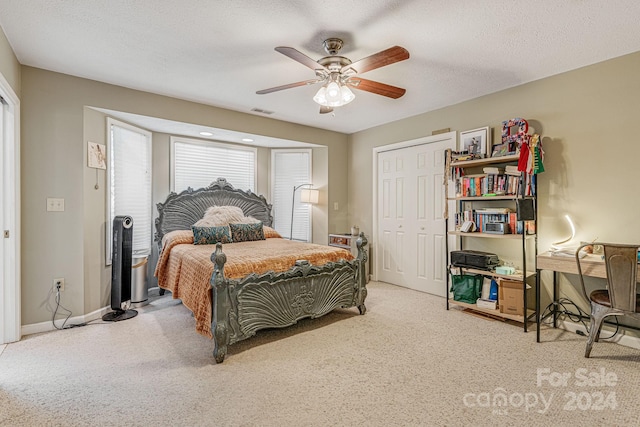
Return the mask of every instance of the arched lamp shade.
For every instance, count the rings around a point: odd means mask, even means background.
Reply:
[[[303,189],[301,190],[300,199],[302,203],[318,204],[319,200],[319,191],[314,189]]]

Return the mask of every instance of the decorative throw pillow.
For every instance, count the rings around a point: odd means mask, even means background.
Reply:
[[[245,222],[244,220],[245,216],[241,208],[234,206],[210,206],[206,211],[202,219],[199,220],[193,225],[199,227],[206,227],[227,226],[230,222],[238,223]]]
[[[263,226],[263,230],[265,238],[265,239],[274,238],[282,238],[282,236],[274,229],[268,226]]]
[[[229,227],[231,231],[231,237],[234,242],[254,241],[259,240],[265,240],[262,221],[258,223],[244,224],[230,223]]]
[[[192,229],[194,238],[193,243],[196,245],[215,244],[219,242],[222,243],[232,243],[229,227],[225,226],[213,227],[199,227],[193,226]]]

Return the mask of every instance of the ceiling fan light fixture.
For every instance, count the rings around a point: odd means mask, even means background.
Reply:
[[[342,85],[341,87],[341,91],[342,105],[345,105],[349,103],[355,99],[355,95],[346,85]]]
[[[326,89],[324,85],[317,91],[317,92],[313,98],[314,101],[320,105],[324,106],[328,106],[327,100],[326,97]]]
[[[315,102],[322,106],[329,107],[338,107],[346,105],[355,99],[355,96],[351,90],[345,85],[334,81],[332,81],[321,87],[313,98]]]
[[[341,93],[340,86],[337,82],[333,81],[331,81],[331,82],[327,84],[326,91],[326,96],[327,102],[331,103],[332,104],[338,102],[340,102],[341,98]]]

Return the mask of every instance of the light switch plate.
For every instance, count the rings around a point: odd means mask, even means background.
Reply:
[[[65,210],[64,203],[64,198],[47,198],[47,211],[52,212],[62,212]]]

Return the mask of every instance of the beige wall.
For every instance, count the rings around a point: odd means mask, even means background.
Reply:
[[[608,61],[541,80],[351,135],[349,153],[349,176],[350,222],[356,223],[368,234],[372,233],[372,197],[375,180],[372,176],[372,148],[396,142],[418,138],[442,128],[461,131],[487,126],[493,127],[493,139],[499,140],[501,132],[501,121],[516,117],[525,118],[543,137],[546,172],[539,175],[539,251],[546,251],[551,243],[569,235],[568,228],[563,218],[565,213],[569,213],[577,225],[577,239],[640,243],[640,228],[635,226],[640,206],[640,199],[635,196],[640,146],[634,126],[640,113],[640,52]],[[550,275],[544,274],[545,289],[549,289]],[[567,293],[574,294],[570,286],[562,286]]]
[[[66,279],[63,304],[76,315],[87,314],[108,304],[110,272],[104,265],[105,194],[104,171],[98,171],[99,190],[95,190],[97,170],[86,167],[86,141],[104,142],[106,132],[104,115],[88,107],[102,108],[204,125],[317,144],[327,147],[318,150],[317,166],[314,151],[314,180],[317,171],[326,170],[325,174],[318,177],[319,183],[326,183],[323,193],[324,205],[316,207],[322,215],[314,216],[314,238],[322,239],[329,232],[347,229],[347,203],[346,172],[347,139],[346,135],[156,95],[29,67],[22,67],[22,221],[22,324],[27,325],[51,320],[50,293],[53,278],[62,277]],[[153,202],[164,200],[169,189],[169,135],[153,133]],[[269,155],[260,149],[258,156],[259,173],[258,192],[268,193],[268,169]],[[46,197],[65,198],[65,212],[45,212]],[[340,207],[339,211],[327,210],[336,201]]]
[[[88,312],[110,305],[110,280],[111,268],[105,265],[106,249],[105,238],[106,216],[106,171],[85,167],[85,181],[95,185],[85,185],[85,227],[84,231],[85,261],[84,284],[85,290],[84,309]],[[170,141],[172,135],[152,131],[152,204],[153,208],[152,235],[155,235],[155,220],[158,215],[155,205],[165,201],[170,191]],[[89,107],[84,107],[84,140],[107,145],[107,119],[108,115]],[[257,147],[257,194],[268,194],[269,186],[269,148]],[[154,242],[147,267],[148,287],[157,287],[157,280],[153,275],[158,256],[157,246]],[[328,224],[319,222],[313,225],[326,230]],[[327,176],[326,162],[323,166]],[[94,187],[98,183],[98,190]],[[86,156],[86,144],[84,148]]]
[[[0,73],[5,78],[16,94],[20,99],[21,92],[20,65],[8,41],[2,28],[0,26]]]
[[[51,309],[46,304],[53,277],[65,277],[67,282],[63,302],[75,315],[86,314],[105,305],[109,294],[109,270],[104,267],[104,186],[97,191],[95,170],[86,167],[86,140],[105,137],[104,117],[86,106],[91,106],[319,144],[328,148],[314,152],[314,182],[321,186],[321,207],[314,207],[314,220],[326,221],[326,230],[314,230],[314,240],[323,243],[327,232],[342,232],[357,223],[366,234],[372,234],[372,148],[430,135],[433,130],[444,128],[460,131],[489,125],[493,128],[494,140],[500,137],[500,121],[514,117],[522,117],[528,120],[543,137],[547,170],[539,178],[539,247],[542,252],[554,241],[566,236],[567,230],[561,216],[568,212],[578,227],[578,238],[630,242],[640,241],[640,233],[633,226],[639,202],[631,195],[639,151],[632,125],[639,110],[640,82],[636,77],[640,64],[640,53],[630,55],[479,98],[446,108],[354,134],[350,136],[184,101],[27,67],[12,80],[22,84],[22,299],[23,325],[50,320]],[[165,199],[168,190],[168,134],[154,134],[154,202]],[[65,197],[65,213],[46,213],[45,206],[46,197]],[[328,164],[326,183],[317,174],[316,161]],[[259,153],[259,166],[270,160]],[[4,60],[3,40],[0,36],[0,55]],[[545,288],[549,286],[550,275],[544,275]],[[104,172],[98,171],[98,180],[104,180]],[[258,192],[265,188],[259,181]],[[340,210],[332,210],[337,201]]]

